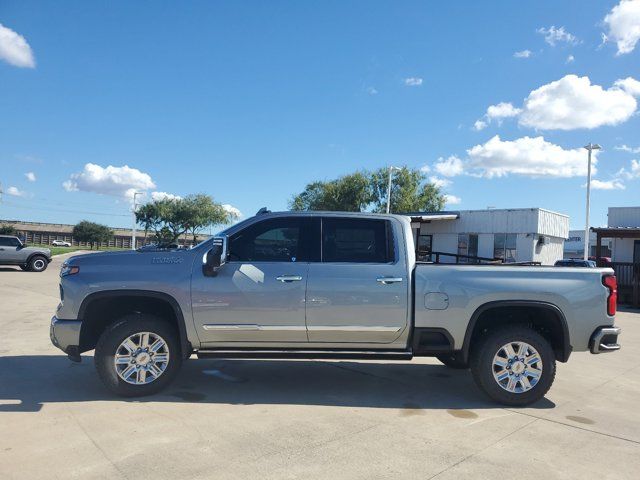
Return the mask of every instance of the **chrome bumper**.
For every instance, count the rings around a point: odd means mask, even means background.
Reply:
[[[617,343],[617,339],[621,332],[621,328],[613,326],[615,327],[600,327],[592,334],[590,342],[590,350],[592,354],[606,353],[616,351],[620,349],[621,345]]]
[[[82,322],[78,320],[61,320],[54,316],[51,320],[50,331],[50,337],[52,344],[67,354],[77,354],[79,344],[81,325]]]

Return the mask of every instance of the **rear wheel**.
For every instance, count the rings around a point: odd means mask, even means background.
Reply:
[[[436,358],[446,366],[450,368],[457,369],[468,369],[470,363],[463,361],[461,354],[458,352],[454,353],[439,355]]]
[[[497,330],[482,337],[471,355],[471,370],[476,383],[493,401],[512,406],[521,406],[530,404],[544,397],[554,381],[556,368],[554,351],[548,341],[537,332],[525,326],[513,326]]]
[[[28,266],[29,271],[40,272],[46,270],[48,263],[47,259],[43,256],[39,255],[36,255],[30,259]]]
[[[106,329],[101,336],[96,347],[94,360],[99,375],[106,387],[117,395],[130,397],[150,395],[158,392],[168,385],[176,376],[180,368],[182,360],[179,342],[174,329],[162,319],[151,315],[141,314],[132,314],[124,317]]]

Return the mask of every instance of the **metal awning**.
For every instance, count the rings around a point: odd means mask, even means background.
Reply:
[[[595,232],[599,238],[640,238],[640,227],[592,227],[591,231]]]
[[[412,222],[429,222],[433,221],[454,220],[460,218],[459,212],[417,212],[413,213],[409,213],[405,214],[411,218]]]

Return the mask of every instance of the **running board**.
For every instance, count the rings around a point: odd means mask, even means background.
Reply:
[[[343,350],[299,350],[245,349],[210,349],[212,350],[201,349],[196,352],[198,358],[225,358],[248,359],[346,359],[373,360],[411,360],[413,356],[412,350],[369,351]]]

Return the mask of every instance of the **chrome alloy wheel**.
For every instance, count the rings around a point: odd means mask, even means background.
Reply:
[[[170,353],[167,342],[160,336],[154,333],[148,332],[140,332],[129,336],[117,347],[114,359],[114,363],[117,374],[121,379],[130,384],[137,385],[141,385],[148,384],[156,380],[164,372],[168,365]]]
[[[510,342],[500,348],[494,356],[492,368],[495,381],[505,390],[511,393],[524,393],[534,388],[540,379],[543,369],[542,361],[538,352],[530,345],[524,342]]]

